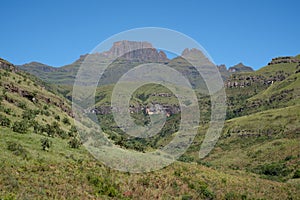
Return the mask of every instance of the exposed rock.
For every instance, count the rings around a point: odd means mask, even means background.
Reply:
[[[166,55],[163,51],[159,51],[152,46],[153,45],[148,42],[144,42],[132,41],[122,40],[124,41],[119,41],[114,43],[110,50],[99,54],[106,56],[107,57],[121,57],[126,59],[127,60],[143,61],[158,62],[164,62],[168,61],[168,59]]]
[[[284,56],[286,57],[281,57],[273,58],[271,62],[268,63],[268,65],[271,65],[283,63],[300,63],[300,60],[295,58],[291,56]]]
[[[246,66],[242,63],[238,63],[238,64],[233,66],[228,69],[228,70],[230,73],[243,72],[251,72],[255,71],[251,68],[252,67]]]

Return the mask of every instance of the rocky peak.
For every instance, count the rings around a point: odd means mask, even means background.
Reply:
[[[224,64],[220,64],[222,65],[217,65],[217,66],[219,70],[219,71],[223,72],[221,71],[227,71],[226,65]]]
[[[121,57],[126,59],[127,60],[143,61],[158,62],[164,62],[168,61],[168,59],[166,55],[163,51],[159,51],[152,46],[153,45],[148,42],[142,41],[132,41],[122,40],[124,41],[119,41],[114,43],[110,50],[102,53],[102,55],[104,55],[107,57]]]
[[[122,41],[114,42],[113,46],[111,47],[109,51],[102,53],[104,54],[111,57],[118,57],[123,55],[127,52],[136,51],[134,50],[144,49],[153,48],[152,44],[151,44],[148,42],[142,41],[144,42],[136,41],[130,41],[124,40]]]
[[[240,62],[241,63],[237,63],[239,64],[233,66],[228,69],[228,70],[230,73],[241,72],[250,72],[254,71],[251,67],[247,66],[244,65],[244,64]]]

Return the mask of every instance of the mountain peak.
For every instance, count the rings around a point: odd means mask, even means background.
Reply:
[[[109,49],[111,50],[101,53],[101,55],[108,57],[112,57],[116,58],[121,57],[126,59],[127,60],[145,61],[158,62],[167,62],[168,60],[167,56],[166,55],[163,51],[159,51],[153,47],[151,43],[144,41],[135,41],[121,40],[123,41],[118,41],[113,43],[113,46]]]
[[[135,41],[121,40],[123,41],[118,41],[113,43],[113,45],[110,49],[109,51],[103,52],[103,54],[109,57],[116,57],[123,56],[125,53],[141,49],[153,49],[153,47],[151,43],[144,41]]]
[[[254,71],[251,67],[247,66],[246,66],[241,62],[229,68],[228,71],[232,73],[237,72],[250,72]]]

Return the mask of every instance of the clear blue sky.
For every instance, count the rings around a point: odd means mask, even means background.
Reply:
[[[88,53],[99,43],[112,35],[129,29],[141,27],[162,27],[177,30],[197,40],[208,52],[216,63],[231,66],[239,62],[252,66],[257,69],[265,65],[273,57],[279,56],[300,54],[300,1],[296,0],[277,1],[273,0],[208,0],[164,1],[160,0],[142,1],[132,1],[128,0],[118,1],[88,1],[54,0],[32,1],[2,0],[0,16],[1,27],[0,34],[0,57],[6,59],[15,64],[21,64],[32,61],[37,61],[54,66],[61,66],[73,62],[82,54]]]

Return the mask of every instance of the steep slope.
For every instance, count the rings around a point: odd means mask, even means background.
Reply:
[[[56,136],[69,139],[68,132],[71,128],[72,118],[72,113],[70,103],[62,97],[48,90],[51,88],[30,75],[18,70],[15,66],[6,61],[0,60],[0,86],[1,94],[0,109],[1,123],[3,127],[7,127],[16,132],[22,133],[35,132],[35,133],[47,136]]]
[[[294,57],[284,57],[285,59],[279,58],[281,59],[274,59],[266,66],[254,72],[248,72],[237,74],[233,74],[225,83],[227,89],[226,91],[229,101],[228,114],[228,118],[232,118],[237,116],[241,116],[273,108],[278,108],[296,104],[299,100],[299,75],[300,61]],[[274,60],[281,61],[275,63]]]

